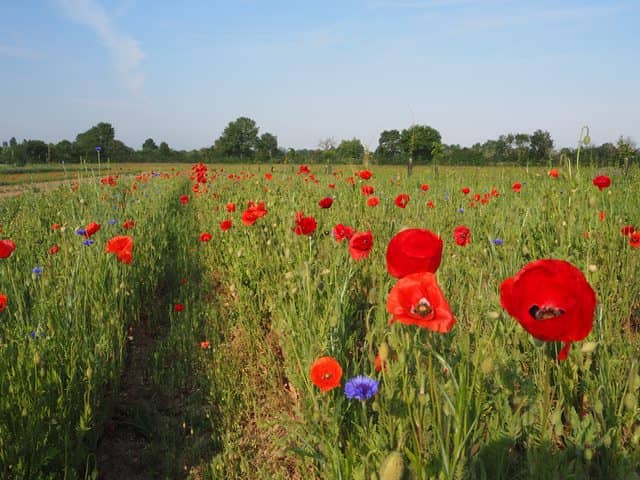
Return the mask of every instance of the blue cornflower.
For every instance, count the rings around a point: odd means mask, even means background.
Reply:
[[[345,394],[348,399],[352,399],[365,400],[370,398],[376,394],[378,390],[379,382],[372,378],[360,375],[351,379],[346,383],[344,388]]]
[[[78,228],[75,232],[77,235],[84,236],[86,235],[86,230],[83,228]]]
[[[38,275],[42,273],[43,267],[39,266],[37,266],[32,269],[32,273],[36,274]]]
[[[464,213],[464,208],[462,207],[461,206],[458,210],[459,213]]]
[[[92,239],[87,239],[83,241],[83,245],[88,246],[92,245],[94,242],[94,240]]]
[[[497,238],[493,240],[494,245],[495,245],[499,246],[503,244],[503,240],[499,238]]]
[[[118,223],[118,220],[117,219],[110,219],[108,222],[109,225],[116,225],[114,224]]]

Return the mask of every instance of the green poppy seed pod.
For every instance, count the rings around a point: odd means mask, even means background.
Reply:
[[[589,461],[593,458],[593,451],[591,448],[587,448],[586,450],[585,448],[584,455],[586,460]]]
[[[625,396],[624,401],[625,407],[630,410],[635,410],[638,406],[638,400],[635,394],[631,393],[629,393]]]
[[[587,135],[583,138],[583,144],[585,145],[589,145],[591,141],[590,137],[591,136]]]
[[[397,451],[393,451],[383,461],[380,468],[379,476],[380,480],[401,480],[404,474],[404,460],[402,454]]]
[[[379,347],[378,354],[380,358],[383,363],[388,359],[389,355],[389,347],[387,343],[386,342],[382,342]]]

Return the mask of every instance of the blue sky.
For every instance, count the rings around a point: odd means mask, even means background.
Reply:
[[[321,138],[358,138],[375,150],[381,130],[406,128],[414,122],[438,128],[445,142],[469,145],[512,132],[550,131],[556,146],[575,146],[581,125],[589,125],[593,143],[615,142],[621,134],[640,142],[640,3],[636,0],[607,1],[427,0],[218,1],[66,0],[22,1],[0,0],[0,140],[31,138],[54,142],[70,139],[101,121],[113,123],[117,137],[136,149],[149,137],[181,150],[210,146],[229,122],[242,115],[255,119],[262,132],[272,132],[284,147],[316,147]]]

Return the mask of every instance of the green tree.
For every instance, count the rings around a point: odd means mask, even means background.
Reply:
[[[152,138],[147,138],[144,142],[142,146],[142,151],[145,152],[150,153],[155,152],[159,149],[155,142]]]
[[[56,144],[53,148],[52,157],[53,161],[58,162],[71,163],[78,162],[79,158],[76,152],[75,145],[71,142],[67,140],[62,140]]]
[[[100,146],[101,150],[100,154],[102,158],[107,159],[112,153],[112,148],[115,135],[115,131],[110,123],[101,122],[91,128],[85,132],[78,134],[76,138],[76,144],[79,154],[88,160],[92,161],[96,156],[96,148]]]
[[[164,141],[160,143],[158,151],[160,161],[169,161],[173,155],[173,150],[169,147],[168,143]]]
[[[342,140],[336,150],[336,154],[339,159],[348,163],[362,163],[364,155],[364,147],[359,139],[354,138],[350,140]]]
[[[400,139],[403,153],[410,158],[415,163],[426,163],[432,159],[434,148],[441,143],[441,135],[437,130],[429,126],[423,125],[414,125],[407,129],[404,129],[401,133]]]
[[[395,129],[391,130],[385,130],[381,132],[379,139],[378,146],[375,151],[375,156],[379,163],[397,163],[401,162],[402,152],[402,145],[400,132]]]
[[[266,160],[273,161],[274,158],[278,156],[278,144],[277,137],[270,133],[266,132],[258,138],[257,145],[257,155],[260,160]]]
[[[246,117],[240,117],[234,121],[230,122],[221,135],[216,141],[214,146],[216,151],[227,157],[234,157],[238,158],[242,161],[252,158],[256,150],[258,143],[258,128],[255,121]]]
[[[634,142],[629,138],[623,138],[623,136],[620,136],[617,142],[616,149],[617,147],[617,156],[621,159],[623,163],[624,171],[625,175],[627,175],[630,162],[635,156],[636,151]]]
[[[553,141],[549,132],[538,129],[531,135],[529,149],[530,157],[534,162],[543,163],[549,156],[553,148]]]

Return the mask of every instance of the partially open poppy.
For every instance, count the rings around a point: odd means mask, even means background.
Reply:
[[[332,234],[335,240],[340,243],[345,239],[349,240],[353,236],[355,232],[353,228],[342,224],[336,224],[332,230]]]
[[[8,300],[8,299],[7,295],[3,294],[0,294],[0,312],[4,311],[6,307]]]
[[[465,246],[469,244],[471,240],[471,232],[469,228],[463,225],[460,225],[454,229],[453,235],[455,241],[457,245],[461,246]]]
[[[324,209],[330,208],[332,206],[333,200],[331,197],[325,197],[319,201],[319,206]]]
[[[305,216],[303,212],[297,211],[295,217],[295,222],[296,226],[292,230],[298,235],[312,235],[317,227],[317,222],[313,216]]]
[[[519,322],[527,332],[539,340],[564,342],[564,347],[558,354],[558,360],[566,360],[572,342],[584,339],[592,329],[596,300],[595,293],[580,270],[568,262],[554,259],[544,259],[529,263],[513,277],[509,278],[503,282],[500,288],[501,304],[505,310]]]
[[[440,237],[434,233],[426,229],[419,229],[415,228],[404,230],[395,235],[388,244],[386,254],[387,272],[398,279],[410,274],[423,271],[435,273],[440,265],[442,258],[443,243]]]
[[[322,392],[326,392],[340,386],[342,374],[342,368],[336,359],[332,357],[326,356],[317,359],[310,368],[310,377],[313,384],[319,388]]]
[[[405,208],[407,204],[408,204],[410,200],[410,196],[406,193],[402,193],[397,196],[394,201],[395,205],[401,208]]]
[[[254,202],[250,202],[248,208],[243,212],[242,216],[242,220],[243,224],[248,225],[252,225],[256,222],[258,218],[265,216],[267,212],[265,207],[265,203],[263,202],[256,204]]]
[[[126,264],[130,264],[132,260],[132,252],[134,244],[133,239],[128,236],[117,236],[107,241],[106,248],[106,253],[114,253],[117,257],[119,261]]]
[[[7,258],[11,256],[16,247],[15,243],[10,240],[6,239],[4,240],[0,240],[0,258]]]
[[[84,228],[84,237],[89,238],[101,229],[101,225],[95,222],[92,222]]]
[[[411,274],[400,279],[391,290],[387,299],[387,311],[393,315],[390,323],[397,321],[409,325],[416,325],[434,331],[442,333],[449,332],[455,323],[451,310],[437,282],[434,274],[429,272],[420,272]]]

